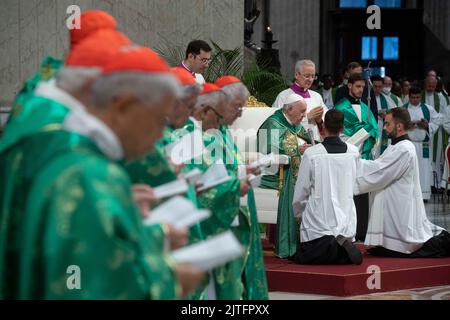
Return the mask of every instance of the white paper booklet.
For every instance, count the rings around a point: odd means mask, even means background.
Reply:
[[[346,142],[356,146],[359,146],[363,144],[365,140],[369,138],[370,135],[369,134],[364,128],[359,129],[354,135],[347,139]]]
[[[194,206],[192,202],[181,196],[177,196],[160,205],[151,212],[148,218],[143,221],[145,225],[159,224],[160,223],[169,224],[177,228],[182,228],[189,227],[209,217],[211,212],[208,210],[199,210]]]
[[[195,185],[201,178],[202,177],[202,173],[198,168],[194,168],[194,169],[188,172],[183,175],[184,179],[190,184],[191,184]]]
[[[257,176],[252,174],[250,174],[249,177],[248,181],[249,181],[252,187],[252,188],[256,188],[260,186],[262,178],[262,174]]]
[[[166,146],[165,151],[167,156],[176,164],[180,164],[189,162],[190,160],[201,156],[205,152],[205,148],[203,142],[202,134],[200,130],[194,130],[192,133],[184,135],[181,139]]]
[[[232,178],[228,174],[225,167],[224,163],[213,163],[203,175],[199,182],[200,185],[197,191],[200,192],[207,190],[228,181]]]
[[[258,168],[262,169],[266,167],[274,166],[279,165],[285,165],[289,164],[289,157],[286,155],[279,155],[281,154],[276,155],[272,153],[269,154],[265,155],[264,155],[257,160],[251,163],[250,166],[252,168]]]
[[[179,179],[162,185],[161,185],[153,189],[154,191],[155,197],[159,199],[163,199],[169,197],[186,193],[188,190],[188,186],[187,182],[183,179]]]
[[[243,248],[231,231],[227,231],[209,239],[190,246],[179,249],[172,252],[172,257],[176,263],[190,263],[198,267],[203,271],[209,271],[230,261],[241,256],[244,252]]]

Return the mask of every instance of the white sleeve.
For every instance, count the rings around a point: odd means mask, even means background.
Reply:
[[[360,159],[358,164],[357,181],[357,190],[356,194],[362,194],[380,190],[385,188],[393,182],[401,177],[411,164],[411,158],[407,150],[399,150],[399,152],[391,152],[383,154],[383,156],[373,161]]]
[[[298,173],[298,177],[295,186],[293,200],[293,204],[292,202],[295,217],[301,217],[301,214],[304,210],[311,191],[311,177],[312,175],[311,170],[311,166],[309,157],[308,152],[305,152],[300,165]]]
[[[449,104],[446,108],[443,121],[443,127],[446,132],[450,134],[450,106]]]
[[[284,95],[284,91],[283,91],[279,93],[274,102],[272,106],[272,108],[281,109],[283,106]]]

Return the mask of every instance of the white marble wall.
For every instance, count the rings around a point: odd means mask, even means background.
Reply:
[[[129,36],[132,40],[140,44],[152,47],[162,44],[185,47],[189,41],[195,38],[215,41],[224,48],[234,48],[243,45],[243,32],[244,0],[0,0],[0,105],[9,103],[21,87],[24,80],[34,74],[43,58],[48,55],[63,58],[68,48],[68,33],[65,22],[68,16],[66,12],[67,7],[72,4],[79,5],[82,10],[91,9],[102,9],[113,15],[118,21],[119,29]]]

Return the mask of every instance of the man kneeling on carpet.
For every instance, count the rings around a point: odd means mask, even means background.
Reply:
[[[404,108],[394,108],[387,112],[384,127],[392,141],[381,157],[374,161],[363,160],[359,163],[357,180],[357,187],[360,193],[371,192],[371,204],[368,228],[365,243],[369,247],[368,252],[373,255],[382,256],[412,258],[437,258],[450,256],[450,234],[442,228],[431,223],[427,217],[423,201],[420,183],[419,168],[415,146],[409,139],[407,130],[414,130],[411,125],[411,119],[408,110]]]
[[[326,113],[324,122],[325,136],[323,143],[311,147],[305,151],[300,166],[293,199],[293,206],[296,217],[301,219],[300,230],[300,242],[296,253],[291,259],[300,264],[361,264],[362,260],[361,252],[352,242],[356,233],[356,210],[353,199],[353,195],[356,190],[356,179],[359,151],[357,147],[342,141],[339,137],[344,127],[344,115],[341,111],[332,109]]]

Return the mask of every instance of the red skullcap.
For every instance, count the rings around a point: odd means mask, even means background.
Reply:
[[[99,30],[76,46],[70,51],[66,61],[66,66],[75,67],[96,67],[103,68],[117,52],[122,46],[131,44],[130,40],[120,32],[111,30]]]
[[[170,73],[170,68],[163,58],[162,58],[155,52],[149,48],[136,46],[124,46],[118,50],[118,51],[112,58],[108,64],[104,67],[103,74],[109,74],[117,72],[133,72],[156,73]]]
[[[210,83],[204,83],[203,85],[203,89],[200,94],[201,95],[210,93],[216,91],[221,91],[219,87],[214,84]]]
[[[215,85],[216,85],[221,88],[227,85],[235,83],[239,83],[242,81],[236,77],[232,76],[222,76],[222,77],[217,80],[216,79]]]
[[[74,29],[70,30],[70,47],[72,48],[83,40],[90,36],[97,31],[102,29],[115,30],[117,25],[116,20],[112,16],[105,12],[100,10],[88,10],[90,11],[83,12],[80,16],[80,29]]]
[[[195,79],[192,77],[191,73],[186,70],[182,68],[176,67],[170,69],[171,73],[176,76],[180,83],[184,86],[195,85],[196,83]]]

